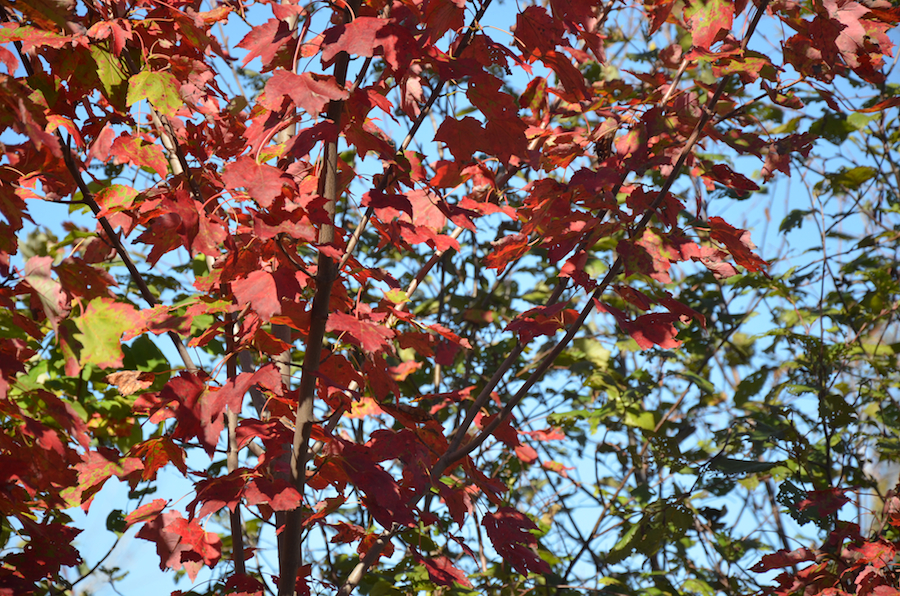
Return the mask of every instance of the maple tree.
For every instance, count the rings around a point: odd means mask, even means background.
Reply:
[[[0,593],[19,594],[73,592],[104,563],[85,560],[73,509],[89,511],[105,485],[117,478],[132,490],[106,524],[117,537],[128,531],[156,546],[160,568],[211,580],[191,590],[208,593],[525,593],[749,593],[766,583],[746,572],[793,567],[772,592],[895,594],[896,497],[890,497],[874,539],[837,516],[846,494],[879,488],[865,458],[896,454],[896,344],[886,341],[897,308],[898,86],[888,80],[899,8],[884,0],[558,1],[502,8],[509,20],[490,21],[491,0],[343,0],[334,3],[20,0],[0,3],[0,114],[5,131],[0,182],[0,459],[2,463]],[[761,254],[749,228],[714,207],[750,201],[799,171],[811,205],[785,214],[779,233],[818,224],[818,260],[782,271],[794,254]],[[63,239],[25,235],[47,202],[71,205]],[[774,545],[727,519],[726,497],[738,499],[773,527]],[[781,509],[830,538],[819,552],[790,547]],[[193,491],[179,502],[154,495],[164,471],[188,477]],[[819,153],[856,142],[862,161]],[[748,320],[766,303],[771,325],[751,332]],[[224,27],[243,26],[241,41],[229,48]],[[259,556],[271,539],[277,565]],[[852,217],[861,233],[841,231]]]

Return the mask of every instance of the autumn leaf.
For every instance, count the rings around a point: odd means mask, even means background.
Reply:
[[[155,377],[154,373],[138,371],[119,371],[108,375],[106,379],[109,384],[117,387],[121,395],[127,396],[148,388],[153,384]]]
[[[349,95],[348,91],[338,86],[333,76],[323,76],[310,73],[303,73],[299,75],[278,69],[266,83],[265,92],[265,100],[259,103],[270,109],[275,110],[280,107],[282,97],[288,96],[296,106],[314,116],[323,111],[330,101],[346,99]]]
[[[83,461],[75,466],[78,472],[77,503],[87,513],[94,495],[100,490],[108,479],[112,477],[124,478],[136,470],[140,470],[143,466],[139,459],[131,457],[122,457],[114,448],[100,447],[86,452],[82,457]]]
[[[246,278],[232,280],[231,285],[235,297],[239,305],[250,305],[263,321],[269,321],[272,317],[282,313],[275,280],[271,272],[260,270],[251,272]]]
[[[157,552],[160,557],[160,569],[170,568],[174,570],[185,569],[191,581],[195,580],[201,566],[200,561],[211,567],[215,565],[221,555],[221,541],[217,534],[205,532],[196,520],[187,521],[178,511],[169,510],[144,524],[136,536],[156,544]]]
[[[262,25],[252,27],[249,32],[236,46],[249,51],[241,63],[245,66],[256,57],[260,57],[265,71],[276,55],[286,43],[292,39],[292,30],[286,21],[272,18]]]
[[[493,513],[487,513],[481,521],[496,551],[521,574],[526,575],[531,571],[538,573],[550,573],[550,566],[536,554],[537,538],[533,532],[538,528],[530,518],[511,507],[502,507]]]
[[[117,184],[112,184],[103,188],[95,194],[95,200],[102,210],[98,213],[98,217],[106,217],[113,213],[121,212],[130,208],[138,194],[137,190],[129,186]]]
[[[267,504],[274,511],[286,511],[294,509],[303,501],[299,492],[282,479],[271,481],[264,478],[256,478],[248,484],[243,492],[247,505]]]
[[[371,58],[377,54],[383,54],[385,61],[394,72],[401,72],[404,66],[418,56],[419,50],[413,37],[406,29],[385,19],[365,16],[353,19],[349,24],[335,26],[325,32],[321,57],[323,68],[331,65],[338,53],[343,52],[353,55]]]
[[[129,79],[127,97],[126,102],[129,106],[143,99],[147,99],[153,107],[166,116],[172,116],[183,103],[179,91],[180,86],[176,78],[169,72],[144,70]]]
[[[460,120],[450,117],[444,119],[434,136],[434,140],[444,142],[455,159],[461,162],[465,162],[471,159],[476,152],[482,150],[485,145],[484,129],[479,121],[469,115]]]
[[[166,499],[157,499],[145,504],[125,516],[125,523],[130,526],[136,523],[149,521],[156,518],[160,514],[167,504]]]
[[[489,268],[494,268],[502,272],[510,262],[514,261],[526,254],[530,248],[528,236],[522,233],[518,233],[512,235],[506,236],[492,244],[494,250],[484,257],[484,264]]]
[[[450,559],[444,556],[432,557],[424,558],[416,552],[416,560],[420,562],[425,568],[430,578],[435,584],[452,588],[455,583],[467,588],[471,588],[472,586],[465,573],[454,565]]]
[[[127,133],[122,133],[113,143],[110,148],[110,154],[117,164],[131,163],[136,166],[148,168],[164,179],[168,173],[168,163],[160,146],[146,141],[139,137],[133,136]]]
[[[728,0],[692,0],[685,10],[685,15],[692,33],[693,45],[708,51],[722,30],[730,31],[734,14],[734,4]]]
[[[121,337],[124,333],[132,333],[143,326],[138,312],[133,306],[115,301],[111,299],[97,297],[89,303],[82,314],[74,319],[80,333],[74,334],[74,338],[81,343],[82,347],[79,357],[79,362],[82,366],[92,364],[102,368],[122,367]]]
[[[389,345],[389,341],[394,338],[394,331],[382,325],[361,320],[351,315],[334,311],[329,316],[326,327],[327,331],[344,333],[368,353],[376,353],[381,351]]]
[[[816,518],[823,519],[835,513],[844,505],[851,500],[845,496],[845,490],[840,488],[832,488],[823,490],[809,491],[806,498],[797,503],[797,508],[801,511],[805,511],[811,509]]]
[[[567,303],[562,302],[548,306],[533,308],[519,315],[507,325],[506,331],[518,333],[522,342],[528,343],[536,337],[542,335],[553,336],[558,330],[563,329],[577,317],[577,313],[572,309],[567,309]]]
[[[26,53],[32,53],[37,48],[44,47],[61,48],[71,44],[71,37],[62,35],[28,25],[4,22],[0,28],[0,43],[22,42],[22,51]]]
[[[269,208],[277,197],[282,193],[285,185],[290,185],[294,182],[280,170],[270,165],[257,163],[255,159],[249,156],[244,156],[226,166],[222,173],[222,180],[229,189],[245,188],[250,197],[255,200],[264,208]]]
[[[804,547],[791,551],[781,550],[776,553],[763,556],[761,560],[749,570],[759,573],[775,569],[793,566],[803,562],[816,560],[815,553]]]
[[[437,41],[448,31],[458,31],[464,26],[465,0],[430,0],[426,5],[424,14],[428,37],[426,43],[430,45]]]
[[[724,245],[737,264],[752,272],[757,271],[765,272],[768,264],[752,251],[756,248],[750,239],[750,233],[745,230],[736,229],[719,217],[710,217],[709,221],[710,229],[710,238]]]
[[[48,256],[33,256],[26,261],[25,272],[25,280],[34,290],[43,308],[44,313],[55,332],[60,322],[65,318],[69,311],[68,299],[63,291],[60,283],[52,277],[52,268],[53,258]]]
[[[608,312],[612,314],[620,328],[634,340],[641,349],[650,349],[655,345],[665,349],[674,349],[680,347],[682,342],[676,338],[678,331],[673,324],[680,318],[679,314],[667,313],[651,313],[640,316],[633,320],[629,319],[623,312],[616,308],[602,303],[594,299],[595,308],[600,312]]]
[[[186,476],[187,472],[184,449],[175,443],[171,437],[165,436],[149,439],[132,447],[132,454],[143,462],[143,467],[141,479],[145,481],[156,480],[157,471],[171,463],[176,469]]]
[[[529,6],[517,16],[515,30],[515,43],[521,49],[526,60],[532,62],[546,55],[563,42],[563,30],[558,20],[551,17],[542,6]]]

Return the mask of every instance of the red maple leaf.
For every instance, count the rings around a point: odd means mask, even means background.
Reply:
[[[262,320],[267,322],[274,316],[282,312],[275,281],[272,272],[261,270],[251,272],[246,278],[232,280],[231,287],[238,305],[242,306],[249,304]]]
[[[274,511],[284,511],[291,510],[299,506],[302,501],[300,493],[283,479],[270,480],[263,478],[255,478],[246,488],[243,492],[244,497],[248,506],[266,504]]]
[[[555,49],[557,45],[563,43],[563,30],[558,20],[551,17],[542,6],[530,6],[517,15],[516,23],[514,32],[516,45],[523,51],[524,58],[529,62],[533,62]]]
[[[113,143],[116,138],[113,128],[107,123],[96,136],[89,149],[88,154],[88,164],[91,158],[95,158],[103,162],[107,162],[110,158],[110,150]]]
[[[221,432],[224,427],[224,422],[220,414],[212,415],[210,410],[211,398],[200,373],[192,373],[183,371],[166,384],[159,396],[159,402],[155,407],[156,411],[165,406],[169,408],[175,403],[175,417],[178,421],[171,436],[174,440],[196,438],[211,457],[214,452]]]
[[[179,535],[166,531],[167,526],[176,521],[183,518],[180,512],[173,510],[169,510],[144,523],[136,537],[155,543],[160,560],[160,569],[170,568],[177,570],[182,568],[181,553],[189,549],[188,545],[181,545]],[[194,571],[194,578],[199,567]]]
[[[492,243],[493,251],[484,257],[484,261],[485,267],[498,269],[501,273],[510,262],[514,261],[526,254],[530,248],[528,236],[522,233],[513,234],[505,237],[500,240]]]
[[[454,565],[450,559],[444,556],[433,557],[425,558],[415,552],[415,557],[417,561],[424,565],[431,581],[438,585],[452,587],[457,583],[464,587],[471,588],[472,586],[465,573]]]
[[[211,568],[215,566],[221,555],[221,540],[218,534],[206,532],[197,520],[188,520],[178,517],[164,527],[164,531],[180,537],[180,543],[198,555],[204,563]],[[184,560],[184,552],[181,559]]]
[[[339,522],[336,524],[329,524],[329,526],[338,532],[331,538],[329,542],[334,543],[350,543],[361,539],[366,533],[365,529],[355,524],[344,522]]]
[[[556,51],[548,51],[545,55],[541,57],[541,61],[555,72],[565,90],[570,95],[569,100],[576,102],[590,98],[591,94],[586,84],[584,76],[572,63],[570,59],[565,55]]]
[[[651,349],[655,344],[665,349],[676,349],[683,343],[675,338],[678,332],[673,323],[679,319],[679,315],[671,313],[653,313],[642,315],[631,321],[623,312],[616,308],[602,303],[594,299],[595,308],[600,312],[608,312],[612,314],[620,328],[634,339],[641,349]]]
[[[371,57],[377,54],[383,54],[386,62],[394,72],[401,72],[406,69],[403,67],[417,57],[419,53],[417,45],[410,33],[404,28],[385,19],[374,17],[357,17],[349,24],[335,26],[325,32],[321,56],[323,68],[331,65],[338,53],[343,52],[353,55]]]
[[[327,331],[337,331],[346,333],[353,342],[359,345],[368,353],[378,353],[388,346],[390,341],[394,336],[394,331],[382,325],[362,320],[344,313],[334,312],[329,315],[326,327]]]
[[[242,63],[245,66],[258,55],[262,59],[264,73],[282,46],[293,37],[293,32],[286,21],[272,18],[268,20],[265,24],[252,27],[249,33],[236,45],[249,51]]]
[[[471,116],[467,116],[460,120],[450,117],[444,119],[434,136],[434,140],[444,142],[451,153],[456,160],[463,163],[469,161],[477,151],[485,150],[485,132],[480,122]]]
[[[382,222],[389,222],[393,219],[399,217],[401,213],[406,213],[411,217],[413,214],[413,207],[409,200],[405,195],[393,194],[387,194],[373,190],[364,194],[362,198],[362,205],[374,209],[376,215]]]
[[[426,45],[431,45],[450,30],[456,31],[461,29],[464,24],[464,18],[465,0],[430,0],[426,3],[424,14],[428,37],[425,41]]]
[[[742,192],[751,192],[759,190],[759,186],[751,180],[739,173],[734,171],[728,166],[724,164],[715,164],[703,175],[732,189]]]
[[[244,156],[227,165],[220,176],[228,189],[246,188],[248,195],[255,200],[264,208],[269,208],[277,197],[283,192],[284,186],[293,186],[293,180],[287,176],[280,170],[270,165],[257,163],[255,159],[249,156]]]
[[[850,502],[849,498],[845,496],[844,489],[837,488],[823,490],[809,491],[806,498],[800,501],[797,506],[800,511],[804,511],[808,509],[812,509],[814,515],[821,519],[831,515],[838,511],[846,503]]]
[[[731,30],[734,13],[734,3],[728,0],[693,0],[685,11],[692,34],[693,45],[707,51],[714,42],[722,30],[727,31]]]
[[[134,455],[143,461],[144,466],[141,477],[143,481],[155,480],[158,470],[171,463],[183,474],[187,476],[187,469],[185,461],[185,454],[183,448],[177,445],[167,436],[149,439],[135,446],[132,451]]]
[[[130,163],[138,167],[147,167],[154,171],[162,178],[166,177],[168,170],[168,164],[161,146],[147,142],[141,138],[123,132],[111,145],[109,152],[117,164]]]
[[[816,557],[814,552],[804,547],[791,551],[782,550],[772,554],[763,556],[761,560],[757,564],[750,568],[753,571],[759,573],[779,568],[789,567],[805,561],[814,561]]]
[[[330,101],[346,99],[349,95],[348,91],[339,86],[333,76],[326,76],[304,73],[298,75],[288,71],[277,70],[265,85],[265,99],[260,101],[263,106],[275,111],[280,107],[283,96],[288,96],[296,106],[313,116],[318,115]]]
[[[577,313],[572,309],[566,309],[567,303],[562,302],[548,306],[535,307],[519,315],[507,325],[506,331],[517,332],[520,336],[522,341],[527,343],[536,337],[542,335],[553,336],[558,330],[563,329],[577,317]]]
[[[858,556],[857,564],[870,564],[875,569],[881,569],[887,566],[893,562],[897,553],[897,546],[884,540],[868,541],[860,545],[854,545],[849,547],[850,551]]]
[[[719,217],[710,217],[709,221],[710,227],[710,237],[714,240],[723,244],[734,259],[736,263],[749,271],[760,271],[765,272],[768,263],[752,252],[755,246],[750,239],[750,233],[745,230],[736,229]]]
[[[156,499],[151,502],[143,505],[125,516],[125,523],[129,526],[139,522],[145,522],[157,518],[168,502],[164,499]]]
[[[484,516],[482,523],[496,551],[521,574],[527,575],[530,570],[539,573],[550,573],[550,567],[547,562],[541,559],[535,551],[538,543],[537,538],[533,532],[538,528],[530,518],[511,507],[502,507],[494,513],[489,513]]]
[[[227,593],[233,596],[263,596],[266,586],[258,580],[248,575],[234,574],[226,581],[225,586]]]
[[[323,453],[331,457],[351,482],[364,492],[363,502],[374,519],[385,528],[390,528],[395,523],[402,525],[411,525],[415,523],[408,501],[408,495],[403,492],[395,479],[370,457],[368,448],[339,439],[335,439],[328,443]]]

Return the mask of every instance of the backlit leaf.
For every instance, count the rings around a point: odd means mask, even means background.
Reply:
[[[144,70],[129,79],[127,97],[127,104],[131,105],[143,99],[148,100],[152,106],[165,116],[171,116],[183,103],[179,91],[179,83],[170,72]]]
[[[123,334],[132,332],[143,326],[137,310],[131,305],[120,303],[108,298],[95,298],[87,306],[82,314],[74,320],[79,330],[74,336],[83,346],[78,360],[82,366],[92,364],[100,368],[122,367],[122,358],[121,339]]]

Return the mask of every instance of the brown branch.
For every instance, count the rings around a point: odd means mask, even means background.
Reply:
[[[317,260],[316,290],[310,313],[310,325],[299,387],[294,434],[291,452],[290,471],[291,481],[300,494],[304,495],[306,466],[312,427],[314,420],[314,405],[317,375],[322,351],[332,286],[335,281],[337,272],[334,261],[321,250]],[[303,513],[302,502],[295,509],[287,512],[285,517],[283,557],[280,562],[279,596],[290,596],[294,594],[295,580],[301,561],[301,546],[300,539]],[[333,243],[335,235],[334,222],[337,200],[340,193],[338,178],[338,148],[336,139],[326,142],[319,182],[319,192],[326,200],[325,207],[331,222],[320,227],[318,241],[321,246]],[[338,56],[335,66],[335,78],[340,86],[345,86],[350,55],[342,51]],[[340,122],[344,101],[331,101],[327,110],[327,118],[336,123]],[[359,7],[359,0],[355,0],[343,14],[343,21],[348,23]]]
[[[243,529],[241,518],[240,501],[230,514],[230,525],[233,547],[233,557],[235,573],[243,575],[246,571],[244,560]],[[239,465],[239,449],[236,434],[238,423],[238,413],[229,408],[226,414],[228,439],[227,448],[227,468],[229,473],[235,472]],[[226,368],[228,378],[235,378],[237,374],[237,364],[234,352],[235,343],[234,334],[233,313],[227,317],[229,321],[226,325],[226,346],[228,357]]]

